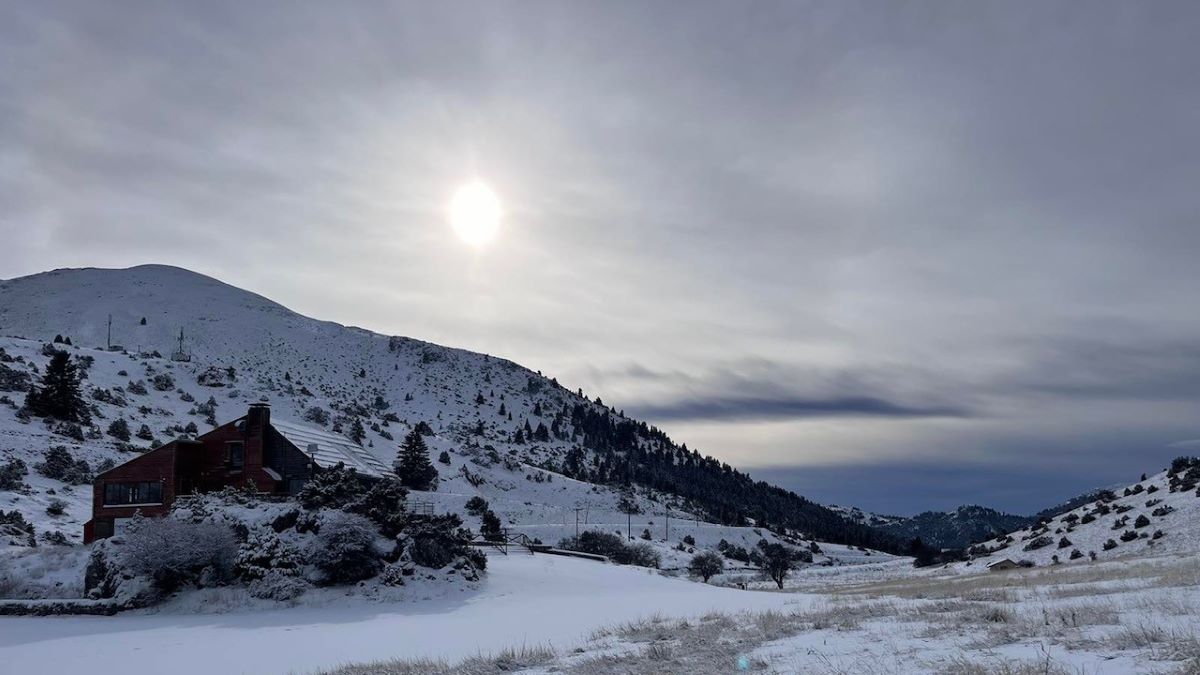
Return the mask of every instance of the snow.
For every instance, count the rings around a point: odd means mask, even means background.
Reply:
[[[488,580],[481,590],[397,604],[350,602],[328,606],[211,615],[127,614],[110,617],[0,617],[0,660],[10,672],[174,673],[178,675],[222,673],[271,673],[308,672],[345,663],[404,657],[461,658],[510,646],[550,644],[563,649],[582,642],[591,631],[607,625],[639,619],[657,613],[691,617],[715,610],[727,612],[790,608],[805,600],[800,596],[731,590],[668,578],[645,570],[554,556],[490,555]]]

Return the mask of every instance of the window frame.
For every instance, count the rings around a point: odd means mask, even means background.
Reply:
[[[160,505],[164,504],[163,497],[163,483],[159,480],[152,481],[122,481],[106,482],[104,486],[103,503],[105,507],[126,507]]]

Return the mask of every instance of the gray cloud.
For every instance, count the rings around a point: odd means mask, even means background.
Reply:
[[[715,396],[702,399],[682,400],[664,405],[637,405],[628,410],[637,416],[653,421],[695,421],[699,420],[718,421],[734,421],[846,416],[895,417],[966,417],[969,411],[953,407],[914,407],[872,397],[853,397],[830,399],[723,397]]]
[[[726,427],[704,451],[754,466],[783,457],[860,467],[866,455],[954,460],[972,437],[974,453],[1011,463],[1010,442],[1029,449],[1021,466],[1045,466],[1092,441],[1106,459],[1136,455],[1140,443],[1195,437],[1200,326],[1199,226],[1200,137],[1195,132],[1200,8],[1189,2],[997,3],[858,3],[687,4],[448,2],[340,6],[324,3],[10,3],[0,8],[0,265],[9,277],[61,266],[182,265],[266,295],[306,314],[502,355],[682,429],[703,414]],[[499,241],[478,255],[449,236],[442,212],[452,188],[475,175],[492,182],[508,212]],[[1104,484],[1118,465],[1092,461],[1077,470]],[[960,490],[964,501],[987,501],[987,481]]]

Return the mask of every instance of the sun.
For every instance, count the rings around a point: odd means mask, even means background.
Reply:
[[[458,237],[464,242],[473,246],[481,246],[494,239],[498,231],[502,212],[500,200],[496,193],[483,182],[473,181],[458,188],[451,200],[449,210],[451,224]]]

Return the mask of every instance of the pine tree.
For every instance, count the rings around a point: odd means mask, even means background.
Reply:
[[[359,417],[355,416],[351,423],[350,429],[347,436],[356,443],[361,445],[362,442],[365,437],[365,429]]]
[[[80,393],[80,377],[77,367],[66,352],[58,351],[52,356],[40,383],[40,387],[32,387],[26,397],[26,406],[33,415],[41,417],[52,417],[66,421],[83,422],[89,418],[88,412]]]
[[[416,428],[406,435],[399,452],[396,464],[396,472],[404,487],[416,490],[424,490],[436,489],[436,483],[439,473],[430,461],[428,449],[423,437]]]
[[[503,541],[502,528],[502,523],[496,514],[488,508],[481,516],[481,524],[480,533],[487,541]]]

